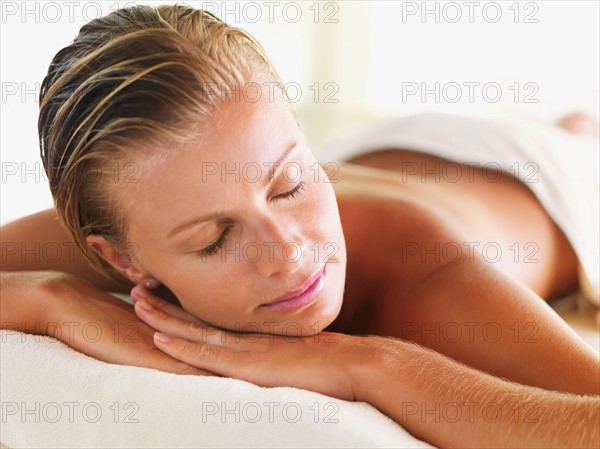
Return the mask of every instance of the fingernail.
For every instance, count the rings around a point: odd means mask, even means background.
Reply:
[[[149,303],[144,300],[141,299],[135,303],[138,305],[143,309],[147,311],[152,311],[152,307]]]
[[[149,296],[149,292],[141,285],[136,285],[132,290],[132,294],[133,294],[139,297],[145,298]]]
[[[171,340],[170,339],[167,335],[157,332],[155,332],[154,336],[154,340],[155,340],[161,343],[167,343]]]

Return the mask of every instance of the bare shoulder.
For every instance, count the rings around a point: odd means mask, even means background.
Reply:
[[[394,286],[396,290],[408,290],[443,266],[453,261],[452,254],[444,255],[443,251],[449,250],[455,242],[464,241],[464,232],[459,223],[443,210],[434,206],[428,199],[427,190],[413,189],[399,182],[397,176],[389,176],[386,171],[349,164],[341,164],[337,173],[336,182],[332,183],[336,195],[348,253],[348,279],[354,277],[371,286]]]

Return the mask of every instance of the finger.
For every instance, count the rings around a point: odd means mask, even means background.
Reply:
[[[218,375],[208,370],[193,366],[169,356],[161,351],[159,350],[155,352],[144,352],[143,358],[137,358],[134,360],[130,360],[125,363],[127,365],[145,367],[175,374],[188,375],[214,376],[218,376]]]
[[[215,328],[198,321],[192,321],[171,315],[153,307],[144,299],[139,299],[135,305],[135,312],[139,318],[151,327],[162,332],[181,338],[193,341],[199,343],[208,342],[212,344],[219,345],[225,343],[225,333]]]
[[[153,293],[141,285],[136,285],[131,292],[131,298],[134,304],[141,299],[143,299],[149,303],[155,308],[164,311],[164,312],[177,317],[191,321],[199,321],[195,316],[186,311],[182,308],[163,299]]]
[[[173,358],[159,350],[156,354],[151,357],[145,358],[143,366],[175,374],[187,375],[210,376],[221,376],[208,370],[193,366],[184,362]]]
[[[236,351],[232,349],[207,343],[198,343],[157,332],[154,335],[154,342],[157,347],[166,354],[187,364],[219,374],[228,377],[240,378],[251,371],[252,362],[259,363],[263,354],[252,354],[242,351]],[[245,380],[253,381],[245,377]]]

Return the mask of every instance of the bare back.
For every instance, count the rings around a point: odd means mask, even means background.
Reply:
[[[526,185],[504,172],[492,182],[477,168],[469,167],[472,176],[463,176],[456,182],[450,182],[442,176],[437,179],[431,174],[414,173],[408,177],[403,171],[406,162],[416,162],[419,167],[437,167],[442,169],[449,161],[425,154],[402,150],[383,150],[361,156],[341,165],[339,171],[331,177],[340,182],[332,182],[338,198],[345,235],[350,236],[361,234],[354,229],[360,227],[365,235],[375,235],[385,228],[394,227],[393,238],[403,241],[405,270],[412,271],[409,255],[417,251],[413,258],[453,258],[457,251],[478,252],[487,261],[522,283],[547,301],[572,292],[578,287],[577,258],[571,245],[564,234],[552,220]],[[451,246],[437,248],[430,232],[414,228],[408,218],[411,214],[419,214],[423,206],[433,213],[431,219],[447,226],[452,226],[462,238]],[[364,208],[366,195],[372,203],[364,220],[356,218],[344,220],[344,215],[362,216],[356,209]],[[386,259],[397,255],[383,253],[372,257],[385,263]],[[402,218],[390,221],[393,215],[388,212],[395,208]],[[349,256],[348,267],[349,282],[353,274],[352,261]],[[356,273],[364,269],[357,260]],[[353,241],[347,242],[347,246],[354,247]]]

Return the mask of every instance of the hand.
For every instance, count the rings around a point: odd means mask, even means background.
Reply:
[[[221,330],[204,323],[179,307],[160,298],[141,286],[136,286],[132,291],[136,314],[151,327],[160,331],[155,336],[154,341],[157,347],[166,354],[188,364],[226,376],[243,380],[265,387],[289,386],[313,391],[330,396],[352,401],[356,400],[353,382],[359,375],[364,379],[371,363],[380,346],[380,337],[361,337],[329,332],[323,332],[307,337],[295,337],[258,333],[238,333]]]
[[[44,313],[42,333],[58,339],[74,349],[97,359],[110,363],[151,368],[172,373],[202,375],[214,375],[214,374],[171,357],[156,348],[153,342],[154,329],[142,322],[136,315],[132,306],[117,298],[96,288],[90,283],[76,276],[62,273],[42,287],[41,294],[45,296],[44,301],[49,306]]]

